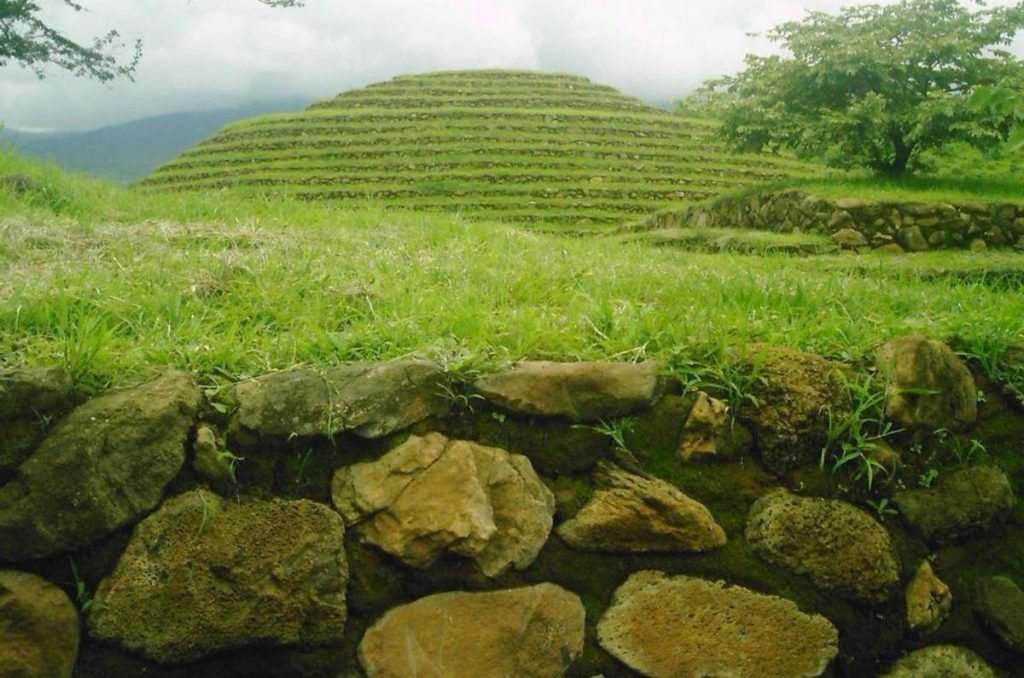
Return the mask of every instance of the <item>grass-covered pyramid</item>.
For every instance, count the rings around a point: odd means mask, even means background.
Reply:
[[[618,224],[672,205],[698,200],[753,183],[806,174],[808,167],[784,159],[728,154],[717,140],[714,123],[684,118],[580,77],[536,72],[491,70],[446,72],[400,77],[316,103],[303,112],[262,116],[234,123],[163,167],[142,183],[152,189],[182,191],[231,187],[250,192],[271,192],[311,199],[344,200],[379,199],[404,208],[458,210],[470,215],[514,221],[578,224]]]

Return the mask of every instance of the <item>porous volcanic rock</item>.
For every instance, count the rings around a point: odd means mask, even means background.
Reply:
[[[923,634],[930,633],[938,628],[948,617],[952,610],[953,598],[950,588],[936,576],[929,562],[924,560],[917,570],[906,591],[907,622],[911,629]]]
[[[899,570],[889,535],[885,528],[867,513],[844,501],[802,497],[785,490],[777,490],[764,495],[755,502],[750,511],[746,529],[746,539],[758,555],[768,561],[809,577],[817,586],[860,601],[871,603],[883,603],[891,597],[899,582]]]
[[[168,483],[176,476],[185,461],[185,441],[193,425],[201,393],[189,375],[173,372],[147,384],[95,398],[74,410],[58,424],[26,461],[17,468],[15,477],[0,489],[0,560],[13,561],[41,557],[87,545],[137,520],[158,504]]]
[[[576,422],[593,422],[600,419],[620,417],[632,414],[651,406],[658,393],[659,383],[658,375],[659,363],[651,361],[641,363],[591,362],[564,363],[541,361],[521,362],[511,370],[486,376],[476,382],[475,389],[490,402],[501,409],[517,414],[566,417]]]
[[[941,545],[985,531],[1007,519],[1015,504],[1015,499],[1009,479],[1003,471],[991,466],[977,466],[942,475],[933,487],[912,489],[893,494],[893,500],[904,521],[930,542]]]
[[[884,414],[891,420],[904,427],[928,430],[943,428],[960,431],[972,425],[977,417],[977,387],[971,374],[960,358],[945,343],[930,340],[918,334],[913,334],[886,343],[875,352],[876,363],[887,382],[888,391]]]
[[[1003,576],[981,578],[976,584],[974,599],[974,611],[985,625],[993,631],[1007,647],[1017,652],[1024,652],[1024,593],[1011,578]]]
[[[358,656],[368,678],[415,676],[419,678],[444,678],[458,676],[512,676],[527,678],[563,676],[583,650],[585,610],[579,597],[553,584],[546,583],[531,587],[489,592],[451,592],[432,595],[390,610],[367,631],[359,645]]]
[[[306,500],[228,501],[211,492],[200,490],[173,497],[138,525],[114,572],[100,583],[87,619],[91,636],[142,653],[159,662],[173,664],[191,661],[221,650],[247,646],[315,646],[341,642],[347,615],[346,596],[348,573],[344,545],[344,523],[328,506]]]
[[[910,653],[898,660],[882,678],[999,678],[998,674],[980,657],[968,648],[952,645],[936,645],[923,648]]]
[[[79,640],[79,622],[77,610],[62,590],[38,576],[22,572],[6,570],[0,572],[0,674],[8,678],[67,678],[71,676],[78,652]]]
[[[613,552],[660,552],[675,551],[700,552],[720,547],[726,543],[726,535],[705,506],[687,496],[676,487],[662,480],[642,477],[606,463],[601,463],[596,474],[597,490],[585,506],[571,519],[561,524],[557,530],[558,535],[573,548]]]
[[[809,677],[821,675],[838,652],[838,631],[822,616],[805,614],[791,601],[754,592],[742,587],[685,576],[670,577],[657,571],[642,571],[632,575],[616,590],[611,605],[597,625],[598,641],[603,648],[635,670],[653,678],[677,678],[707,676],[728,676],[738,678],[760,678],[764,676]]]
[[[510,567],[522,570],[533,562],[546,541],[552,528],[555,503],[551,491],[542,483],[525,456],[433,433],[423,436],[414,436],[376,461],[338,469],[331,484],[334,505],[363,542],[370,542],[411,566],[425,569],[446,552],[474,559],[483,573],[495,577]]]
[[[242,427],[264,436],[302,436],[329,435],[348,430],[364,438],[378,438],[405,428],[432,415],[443,416],[449,412],[450,404],[444,395],[445,377],[439,367],[428,361],[404,360],[374,364],[358,364],[322,371],[300,368],[269,374],[236,384],[235,395],[238,402],[236,421]]]
[[[752,377],[748,392],[757,402],[733,403],[739,417],[753,432],[764,465],[772,471],[781,472],[816,461],[827,440],[829,412],[835,417],[843,417],[850,412],[850,398],[841,373],[832,363],[818,356],[773,346],[754,346],[738,360]]]

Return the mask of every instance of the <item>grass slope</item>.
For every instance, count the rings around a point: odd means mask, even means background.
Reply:
[[[606,236],[574,238],[446,215],[394,213],[370,205],[360,209],[298,200],[250,201],[231,195],[146,196],[0,154],[0,174],[27,174],[36,184],[29,192],[0,187],[0,364],[64,364],[85,384],[125,383],[168,365],[191,369],[214,381],[302,363],[327,364],[415,355],[434,358],[450,366],[483,366],[524,358],[581,359],[663,359],[673,366],[720,355],[723,348],[762,340],[834,356],[857,357],[886,339],[912,331],[947,340],[992,364],[1006,347],[1024,341],[1024,254],[930,253],[894,257],[864,256],[705,253]]]
[[[392,206],[424,210],[455,210],[467,215],[518,222],[584,225],[621,224],[662,208],[702,199],[756,183],[809,175],[816,170],[805,164],[780,158],[729,153],[715,137],[716,123],[683,118],[579,77],[524,71],[459,71],[400,77],[314,104],[302,112],[258,117],[228,125],[221,132],[161,168],[141,184],[155,191],[197,191],[230,187],[248,194],[271,193],[295,198],[340,201],[382,199]]]

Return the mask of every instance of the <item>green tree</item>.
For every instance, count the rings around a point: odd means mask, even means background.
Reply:
[[[1008,87],[990,86],[982,86],[974,89],[970,101],[971,106],[976,110],[986,111],[1003,119],[1010,119],[1013,123],[1008,136],[1009,151],[1014,152],[1024,150],[1024,91],[1012,89]]]
[[[40,78],[44,77],[46,66],[52,65],[81,77],[91,78],[104,82],[120,77],[132,79],[141,55],[141,43],[137,40],[129,45],[123,42],[115,29],[87,44],[76,42],[57,29],[45,23],[39,16],[40,8],[36,2],[29,0],[0,0],[0,67],[10,62],[32,69]],[[276,7],[292,7],[302,5],[301,0],[257,0],[263,4]],[[84,5],[72,0],[63,0],[64,4],[79,12],[86,10]],[[127,55],[119,59],[116,53],[126,49]]]
[[[980,146],[1004,138],[1009,128],[1008,119],[992,109],[968,105],[972,87],[1021,82],[1024,64],[1004,49],[1024,25],[1024,1],[1012,7],[971,10],[955,0],[905,0],[888,6],[873,4],[843,8],[837,15],[812,11],[802,20],[783,23],[766,34],[784,49],[785,56],[746,56],[746,68],[738,75],[707,82],[699,96],[717,103],[727,137],[745,150],[789,148],[804,156],[821,158],[838,167],[865,167],[895,176],[906,172],[918,152],[960,139]],[[709,97],[707,92],[721,92],[726,96]]]

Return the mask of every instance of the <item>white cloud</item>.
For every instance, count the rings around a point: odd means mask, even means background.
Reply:
[[[271,9],[249,0],[85,0],[89,12],[77,14],[58,0],[43,1],[47,19],[83,41],[116,27],[126,39],[142,39],[145,51],[134,83],[123,80],[107,86],[51,70],[43,81],[11,64],[0,69],[0,120],[17,127],[87,128],[178,110],[231,106],[259,100],[325,97],[399,74],[444,69],[511,67],[573,72],[655,102],[677,98],[704,79],[740,69],[744,54],[768,48],[764,40],[747,36],[748,32],[765,30],[783,20],[800,18],[806,9],[834,10],[847,3],[843,0],[389,0],[309,0],[302,9]],[[1024,53],[1024,41],[1018,41],[1017,53]]]

